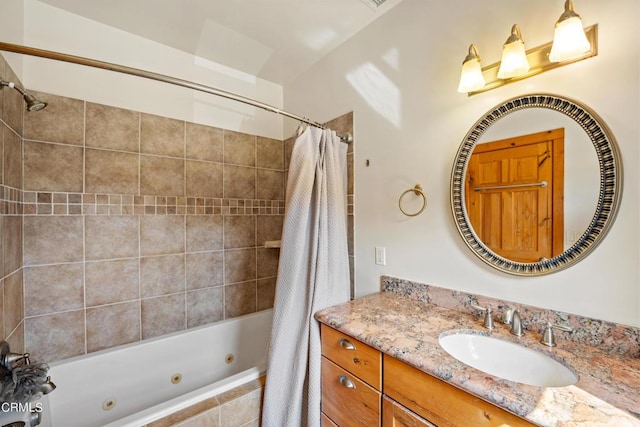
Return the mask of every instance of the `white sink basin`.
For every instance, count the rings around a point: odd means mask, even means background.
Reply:
[[[578,378],[570,369],[557,361],[539,352],[514,343],[489,336],[470,333],[445,333],[439,337],[439,342],[443,349],[460,361],[472,367],[497,377],[520,383],[544,387],[561,387],[575,384]]]

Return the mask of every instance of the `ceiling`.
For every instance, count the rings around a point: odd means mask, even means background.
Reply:
[[[282,85],[294,79],[323,57],[367,25],[403,0],[165,0],[39,0],[50,5],[101,23],[157,42]]]

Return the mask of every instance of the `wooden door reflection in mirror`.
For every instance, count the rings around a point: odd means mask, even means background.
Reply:
[[[465,184],[465,197],[470,222],[479,238],[496,254],[515,261],[524,262],[535,262],[553,257],[563,251],[564,140],[563,128],[479,144],[475,148],[469,162]]]

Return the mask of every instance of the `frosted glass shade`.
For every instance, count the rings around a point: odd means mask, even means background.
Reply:
[[[477,59],[473,59],[464,62],[462,68],[458,90],[459,93],[464,93],[473,92],[482,89],[485,85],[485,81],[482,72],[479,60]]]
[[[521,39],[504,45],[502,59],[498,73],[498,78],[503,79],[516,77],[527,73],[530,68],[526,55],[524,44]]]
[[[585,34],[580,17],[573,17],[557,23],[555,28],[553,44],[549,56],[550,62],[560,62],[574,59],[579,57],[584,53],[590,50],[591,46]]]

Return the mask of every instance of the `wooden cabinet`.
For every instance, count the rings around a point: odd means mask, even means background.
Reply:
[[[517,416],[441,380],[412,367],[340,332],[322,324],[322,427],[380,426],[385,427],[508,427],[532,427],[531,423]]]
[[[500,408],[419,370],[391,357],[385,355],[383,363],[383,392],[392,399],[414,412],[439,426],[462,427],[491,427],[505,426],[516,427],[525,426],[529,427],[534,425],[527,421]]]
[[[403,406],[400,405],[386,396],[383,396],[382,423],[382,427],[438,427],[423,418],[410,411]]]
[[[381,376],[382,356],[380,352],[365,344],[324,325],[321,325],[322,353],[322,402],[323,426],[330,426],[347,427],[356,426],[371,427],[380,426],[381,400]]]

